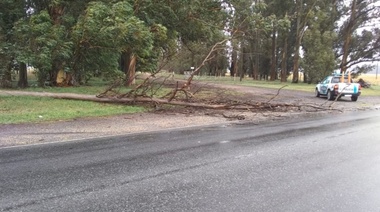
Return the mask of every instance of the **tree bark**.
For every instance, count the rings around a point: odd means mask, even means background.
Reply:
[[[277,79],[277,75],[276,64],[277,63],[276,56],[276,50],[277,46],[276,41],[276,30],[274,26],[272,33],[272,45],[271,54],[272,52],[271,59],[271,67],[270,76],[270,80],[273,81]]]
[[[241,64],[240,62],[239,77],[240,81],[242,81],[244,79],[245,75],[245,71],[246,71],[244,67],[244,61],[245,63],[244,58],[244,49],[240,54],[239,59],[240,57]]]
[[[298,83],[299,79],[299,54],[301,43],[301,21],[301,17],[303,4],[303,0],[299,0],[301,1],[297,1],[297,8],[298,6],[297,13],[296,40],[294,51],[294,60],[293,73],[293,77],[292,82],[294,83]]]
[[[135,84],[135,80],[136,70],[137,57],[133,54],[130,59],[130,61],[128,69],[128,75],[127,75],[128,77],[127,86],[130,86]]]
[[[300,39],[297,35],[296,42],[294,56],[294,62],[293,71],[293,75],[292,82],[294,83],[298,83],[299,79],[299,55],[300,43]]]
[[[73,100],[88,101],[104,103],[113,103],[124,104],[128,103],[135,104],[136,102],[145,103],[166,104],[170,105],[185,106],[195,107],[199,108],[216,109],[229,109],[242,110],[246,111],[248,109],[272,109],[278,107],[298,107],[299,109],[302,107],[310,107],[323,110],[329,109],[331,110],[333,108],[328,108],[311,104],[301,105],[285,103],[271,103],[269,102],[279,94],[275,96],[270,100],[266,102],[260,102],[254,103],[244,102],[232,104],[212,104],[214,105],[199,103],[195,103],[176,101],[172,101],[164,99],[148,98],[115,98],[110,97],[104,98],[99,98],[93,95],[76,94],[68,93],[58,93],[38,92],[16,91],[0,91],[0,95],[22,96],[26,96],[47,97],[58,99],[66,99]]]
[[[288,36],[286,33],[284,40],[284,44],[282,52],[281,70],[281,82],[287,82],[287,57],[288,41]]]
[[[122,70],[125,74],[127,80],[126,81],[125,86],[130,86],[134,84],[135,84],[136,67],[137,61],[137,57],[133,53],[127,52],[123,52],[121,58],[121,68]]]
[[[342,61],[340,67],[342,75],[343,74],[346,72],[347,68],[347,61],[349,52],[349,48],[351,43],[351,38],[354,25],[356,16],[356,0],[352,0],[351,11],[350,21],[349,22],[345,29],[344,36],[345,37],[344,41],[343,50]]]
[[[25,96],[48,97],[58,99],[68,99],[75,100],[88,101],[106,103],[134,103],[138,102],[143,103],[156,103],[163,104],[178,105],[185,106],[200,107],[214,109],[222,109],[226,107],[226,105],[211,105],[199,103],[193,103],[177,101],[169,101],[165,99],[147,98],[142,97],[138,98],[120,98],[114,97],[116,98],[109,97],[103,98],[99,98],[94,95],[75,94],[71,93],[60,93],[38,92],[14,91],[0,91],[0,95],[6,95]]]
[[[18,85],[18,87],[23,88],[29,87],[28,86],[27,71],[27,67],[25,63],[20,63],[19,78]]]
[[[48,12],[50,17],[54,25],[57,26],[61,25],[62,19],[61,21],[61,17],[64,15],[65,7],[62,5],[51,5],[50,7],[49,5]],[[52,68],[49,74],[51,84],[55,86],[57,85],[57,77],[58,73],[63,67],[63,61],[59,59],[54,59],[53,61]]]
[[[4,88],[11,88],[12,86],[12,61],[10,61],[7,66],[5,72],[4,70],[3,75],[0,75],[0,86]]]
[[[238,68],[238,64],[237,49],[236,51],[235,47],[233,47],[232,58],[230,74],[231,74],[231,77],[236,77],[238,70],[237,72]]]
[[[255,58],[254,73],[256,76],[257,80],[259,79],[259,75],[261,75],[260,72],[260,59],[259,48],[260,44],[259,39],[258,30],[256,30],[256,35],[254,51],[255,53]]]
[[[62,5],[53,5],[49,7],[48,11],[49,15],[52,20],[55,26],[56,25],[60,25],[62,20],[61,21],[61,17],[64,15],[65,7]]]

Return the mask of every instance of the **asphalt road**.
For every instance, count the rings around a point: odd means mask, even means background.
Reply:
[[[250,124],[239,124],[156,132],[81,141],[1,148],[0,153],[0,211],[175,211],[367,211],[380,211],[380,111],[371,111],[330,115],[326,117],[313,117],[306,119],[266,123],[258,125]]]

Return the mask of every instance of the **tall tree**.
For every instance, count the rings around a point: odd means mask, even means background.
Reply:
[[[17,58],[22,62],[27,62],[34,66],[37,74],[39,85],[43,86],[46,81],[50,81],[52,85],[56,85],[57,75],[58,71],[63,70],[70,64],[72,51],[71,28],[74,24],[79,14],[78,10],[83,13],[83,6],[87,1],[58,0],[54,1],[36,0],[26,0],[28,17],[18,21],[14,29],[17,34],[14,36],[17,38],[16,43],[19,50]]]
[[[15,68],[15,59],[14,38],[13,40],[14,33],[13,29],[15,22],[22,18],[25,18],[26,14],[26,2],[23,0],[4,0],[0,2],[0,81],[0,85],[4,87],[10,87],[12,79],[12,72]],[[26,69],[21,69],[21,77],[19,81],[19,86],[24,87],[28,86],[26,75]],[[25,64],[21,64],[21,67],[25,66]]]
[[[299,64],[300,50],[302,38],[303,34],[306,29],[306,20],[302,20],[302,17],[304,9],[304,0],[296,0],[296,8],[297,6],[296,13],[296,30],[295,37],[296,39],[294,47],[294,58],[293,65],[294,63],[293,70],[293,75],[292,82],[294,83],[298,83],[299,77]]]
[[[73,30],[74,50],[74,58],[71,67],[76,76],[83,74],[94,74],[97,70],[104,76],[113,76],[118,73],[120,57],[121,54],[129,55],[124,62],[128,66],[137,64],[130,61],[131,57],[138,57],[142,58],[151,53],[153,40],[151,31],[143,22],[133,15],[133,6],[127,2],[123,1],[116,3],[90,2],[84,13],[79,19]]]
[[[309,83],[314,82],[320,80],[327,75],[331,73],[335,66],[335,58],[334,51],[332,47],[337,39],[337,35],[334,29],[335,25],[336,17],[333,7],[336,5],[331,4],[331,1],[327,0],[326,1],[322,1],[317,5],[318,9],[309,13],[315,18],[308,20],[308,29],[305,33],[303,44],[304,56],[302,60],[301,65],[304,70],[304,81]]]
[[[278,61],[283,61],[281,57],[286,56],[287,51],[283,51],[284,43],[285,42],[284,38],[287,34],[286,32],[288,31],[290,26],[290,22],[287,15],[289,13],[289,9],[292,8],[292,1],[286,0],[281,1],[271,0],[267,0],[265,1],[268,6],[264,16],[269,16],[272,23],[272,27],[273,27],[270,38],[271,40],[271,53],[270,80],[274,80],[278,78]],[[281,55],[279,50],[281,50]],[[285,80],[286,82],[286,77]]]
[[[355,65],[365,62],[380,60],[380,56],[378,54],[380,47],[380,37],[379,30],[369,25],[374,19],[378,18],[380,14],[379,7],[375,5],[375,1],[357,0],[352,0],[349,6],[343,5],[341,10],[343,16],[348,16],[341,27],[339,32],[342,39],[339,43],[337,57],[341,58],[340,67],[341,73],[345,73],[347,69]]]
[[[244,1],[232,1],[230,6],[234,12],[232,13],[229,29],[236,33],[232,41],[234,50],[233,51],[237,52],[237,57],[232,61],[234,62],[233,67],[239,67],[239,71],[241,79],[243,78],[245,74],[249,74],[254,79],[259,79],[259,76],[266,76],[269,72],[268,66],[266,63],[267,59],[271,57],[271,51],[266,49],[268,38],[269,40],[273,27],[273,16],[266,17],[264,13],[268,7],[264,1],[257,0],[253,2],[248,0]]]
[[[71,48],[71,42],[65,39],[65,27],[61,26],[57,26],[52,23],[50,16],[47,11],[42,11],[37,14],[33,14],[30,18],[21,20],[15,24],[14,31],[15,29],[15,39],[17,39],[16,45],[18,48],[18,52],[17,57],[18,61],[27,62],[31,63],[35,67],[38,80],[40,86],[44,86],[45,82],[49,80],[54,84],[56,77],[55,78],[57,70],[52,69],[56,60],[62,61],[70,58]]]
[[[288,45],[288,40],[290,29],[290,18],[288,14],[292,14],[292,9],[294,6],[294,2],[290,0],[284,0],[280,1],[274,0],[266,0],[268,7],[267,11],[266,16],[273,16],[273,24],[274,28],[273,29],[271,39],[272,37],[272,52],[271,61],[280,61],[281,65],[280,77],[282,82],[287,82],[288,70],[287,63],[288,59],[288,55],[290,55]],[[271,78],[277,77],[277,64],[271,62]]]

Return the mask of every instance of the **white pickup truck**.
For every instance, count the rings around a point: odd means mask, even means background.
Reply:
[[[353,101],[357,101],[357,100],[361,93],[361,87],[359,83],[353,83],[351,77],[347,75],[343,75],[343,76],[339,74],[340,75],[334,75],[326,77],[326,78],[316,85],[315,92],[315,96],[318,97],[323,96],[327,96],[328,101],[329,100],[333,100],[338,97],[339,98],[344,96],[351,97],[352,102]]]

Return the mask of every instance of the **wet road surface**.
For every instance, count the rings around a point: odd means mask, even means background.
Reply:
[[[179,129],[152,133],[146,133],[71,142],[0,148],[0,211],[380,211],[380,111],[371,111],[340,114],[260,124],[248,124],[222,125],[204,128]]]

